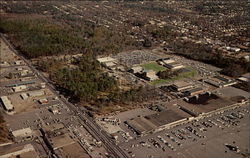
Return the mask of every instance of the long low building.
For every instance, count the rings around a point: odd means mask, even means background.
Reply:
[[[36,97],[40,96],[45,95],[45,94],[44,90],[34,90],[36,91],[32,91],[28,92],[28,95],[31,97]]]
[[[217,76],[212,77],[208,79],[206,79],[203,81],[213,86],[221,88],[223,87],[227,87],[232,85],[237,84],[237,81],[233,79],[230,79],[226,77],[217,75]]]
[[[15,140],[19,142],[20,141],[30,139],[32,139],[33,135],[33,130],[32,132],[31,128],[22,128],[24,129],[20,129],[13,131],[12,132],[13,137],[14,135]]]
[[[189,96],[191,96],[203,93],[205,90],[204,89],[200,87],[195,87],[197,88],[190,89],[184,92]]]
[[[7,96],[1,96],[1,100],[5,110],[8,112],[10,112],[14,111],[14,107],[11,102],[8,98]]]
[[[138,117],[127,121],[126,123],[139,135],[143,135],[149,132],[156,131],[160,129],[169,128],[170,128],[176,125],[185,121],[187,121],[192,118],[194,117],[183,111],[177,107],[175,106],[174,106],[169,109],[165,110],[164,110],[155,114],[150,115],[142,117]]]
[[[146,117],[146,118],[158,127],[170,128],[172,126],[179,123],[185,121],[190,119],[188,118],[192,118],[192,116],[178,108],[179,107],[172,107],[172,108],[165,110],[159,113],[154,114],[147,116]]]
[[[138,135],[142,135],[148,131],[151,131],[155,129],[156,128],[158,127],[151,122],[145,118],[143,117],[137,117],[139,118],[135,118],[130,120],[126,122]]]
[[[14,145],[12,144],[10,145],[2,146],[2,150],[0,152],[0,158],[39,158],[39,157],[33,146],[34,145],[29,144],[21,145],[14,144]]]
[[[181,91],[189,89],[193,87],[191,83],[184,81],[177,81],[171,86],[177,91]]]

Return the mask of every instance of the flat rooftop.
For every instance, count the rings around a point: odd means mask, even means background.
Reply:
[[[75,143],[68,145],[61,148],[63,150],[58,151],[57,149],[56,152],[60,152],[60,153],[63,157],[76,158],[90,158],[90,157],[82,148],[78,143]]]
[[[34,148],[31,144],[21,144],[23,145],[15,144],[8,144],[10,145],[0,146],[0,157],[7,158],[14,158],[19,155],[20,157],[21,158],[37,158],[38,156]]]
[[[68,133],[61,135],[51,138],[49,138],[50,143],[54,150],[55,150],[62,147],[73,144],[74,143],[75,143],[73,139],[71,139]]]
[[[166,125],[173,122],[181,120],[187,118],[191,117],[192,116],[187,113],[176,107],[171,107],[171,109],[168,109],[158,113],[147,116],[145,117],[149,120],[154,124],[159,127],[160,126]]]
[[[198,96],[200,97],[198,98],[195,97],[195,96],[189,99],[189,101],[187,102],[183,100],[179,100],[178,99],[177,104],[183,108],[196,114],[197,115],[198,115],[202,113],[207,113],[224,107],[229,106],[236,103],[230,100],[225,98],[221,98],[221,97],[214,94],[211,94],[210,96],[207,94],[203,94]]]
[[[177,88],[179,88],[188,87],[192,85],[192,84],[186,81],[177,81],[172,85],[175,86]]]

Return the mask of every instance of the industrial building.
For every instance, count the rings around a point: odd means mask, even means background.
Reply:
[[[206,79],[203,81],[213,86],[220,88],[229,86],[233,85],[237,83],[236,81],[222,76],[217,75],[217,76],[212,77],[208,79]]]
[[[193,87],[192,84],[186,81],[176,81],[172,86],[174,89],[175,90],[179,92],[180,91],[184,91]]]
[[[0,155],[1,155],[0,158],[39,158],[39,157],[33,146],[34,145],[29,144],[21,145],[13,144],[8,145],[2,146],[3,150],[1,150]]]
[[[11,102],[8,98],[7,96],[1,96],[1,101],[5,110],[8,112],[13,112],[14,111],[14,107]]]
[[[73,139],[72,140],[67,130],[65,129],[63,124],[50,124],[52,125],[48,125],[42,128],[41,131],[44,137],[44,139],[47,144],[52,150],[56,150],[63,147],[70,145],[75,143]]]
[[[31,97],[35,97],[45,95],[45,94],[44,90],[35,90],[37,91],[32,91],[28,92],[28,95]]]
[[[19,92],[23,91],[27,89],[27,86],[25,85],[20,85],[18,86],[12,87],[12,90],[15,92]]]
[[[56,124],[47,125],[42,128],[42,132],[45,134],[47,132],[55,132],[61,130],[65,128],[63,124],[59,123],[54,123]]]
[[[75,143],[73,139],[71,139],[68,133],[67,133],[53,137],[47,138],[47,140],[49,144],[50,147],[54,150],[56,150],[63,147],[70,145]]]
[[[191,96],[200,94],[204,92],[205,90],[203,88],[199,87],[194,87],[196,88],[190,89],[184,92],[186,95]]]
[[[31,139],[32,139],[33,135],[33,130],[32,132],[31,128],[22,128],[24,129],[20,129],[12,131],[12,135],[14,136],[15,140],[19,142],[20,141]]]

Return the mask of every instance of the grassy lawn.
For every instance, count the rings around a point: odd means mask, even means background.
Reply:
[[[151,82],[152,85],[156,85],[165,83],[170,82],[177,80],[183,79],[186,78],[190,78],[194,77],[197,73],[197,71],[190,67],[186,67],[186,69],[190,70],[188,72],[184,72],[177,75],[177,76],[167,79],[159,79]]]
[[[150,63],[146,63],[141,65],[144,69],[148,70],[152,70],[156,72],[162,71],[166,69],[166,68],[160,65],[155,62],[148,62]]]

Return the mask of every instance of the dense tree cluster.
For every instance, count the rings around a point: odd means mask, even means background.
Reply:
[[[173,31],[171,27],[169,26],[165,26],[161,28],[155,28],[151,29],[153,28],[148,28],[148,31],[151,33],[152,37],[156,38],[157,39],[167,40],[168,39],[173,35]]]
[[[95,100],[98,96],[99,93],[102,92],[112,91],[112,89],[116,88],[116,82],[113,78],[108,76],[108,74],[101,71],[99,63],[96,61],[93,55],[84,55],[77,65],[78,65],[78,68],[73,69],[67,68],[63,68],[59,69],[51,74],[51,79],[56,82],[57,86],[64,89],[74,96],[78,97],[81,100],[86,101]]]
[[[95,27],[80,26],[82,27],[74,27],[67,25],[64,27],[58,24],[53,24],[52,21],[47,20],[43,19],[17,19],[11,20],[1,19],[0,24],[0,32],[7,33],[15,46],[23,52],[26,56],[30,58],[34,58],[40,56],[44,56],[70,53],[81,52],[83,53],[92,52],[96,54],[110,54],[119,52],[128,47],[133,45],[133,41],[125,35],[120,33],[116,33],[102,26]]]
[[[64,53],[74,52],[84,48],[86,45],[86,43],[82,37],[74,33],[72,30],[63,28],[61,26],[53,24],[47,20],[41,19],[32,20],[28,19],[22,19],[18,20],[1,20],[0,25],[0,31],[8,34],[17,48],[21,50],[21,52],[25,55],[30,58],[38,57],[39,56],[52,55]]]

